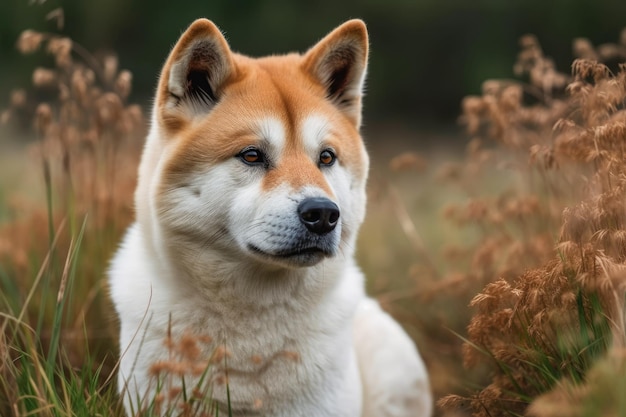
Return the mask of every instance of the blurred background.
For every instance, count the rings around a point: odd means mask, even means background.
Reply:
[[[303,51],[345,19],[362,17],[368,25],[371,39],[371,53],[365,114],[366,128],[392,124],[399,128],[424,130],[453,129],[463,95],[479,93],[483,81],[489,78],[510,78],[518,47],[518,38],[530,32],[537,36],[547,55],[554,59],[558,68],[566,72],[572,58],[571,43],[575,37],[588,37],[594,44],[615,41],[626,21],[626,2],[619,0],[507,0],[386,0],[347,1],[325,0],[298,2],[286,0],[223,0],[219,1],[123,0],[1,0],[0,5],[0,103],[7,103],[10,88],[29,85],[32,69],[43,60],[52,58],[42,53],[21,57],[15,49],[15,41],[22,30],[29,28],[41,31],[57,32],[56,20],[46,21],[45,15],[61,6],[65,15],[64,27],[60,32],[83,44],[90,51],[116,51],[122,66],[134,73],[132,101],[148,106],[160,66],[177,37],[193,19],[203,16],[214,20],[226,35],[233,50],[254,56],[291,51]]]
[[[570,74],[573,39],[587,37],[594,46],[618,41],[626,22],[626,0],[375,0],[357,1],[217,0],[203,2],[160,0],[0,0],[0,113],[16,98],[10,99],[15,89],[29,91],[25,107],[56,100],[58,93],[31,88],[34,68],[55,68],[55,57],[42,51],[23,56],[15,49],[16,41],[25,28],[67,36],[100,58],[116,54],[121,68],[132,72],[132,92],[123,105],[137,103],[148,113],[159,70],[174,42],[191,21],[199,17],[211,18],[225,34],[233,50],[252,56],[305,50],[336,26],[350,18],[363,18],[368,25],[371,47],[363,130],[373,164],[370,175],[368,216],[361,230],[357,256],[368,277],[368,290],[398,319],[417,342],[429,368],[435,398],[484,385],[490,376],[482,369],[463,369],[461,347],[473,309],[467,305],[486,284],[501,276],[497,251],[518,243],[522,236],[537,248],[521,257],[513,250],[508,258],[520,261],[508,273],[509,278],[550,256],[560,227],[561,205],[571,202],[560,195],[559,204],[542,216],[531,210],[524,214],[519,201],[538,187],[530,173],[523,182],[498,153],[487,157],[478,141],[472,142],[458,122],[463,96],[481,93],[485,80],[515,78],[513,67],[520,49],[519,38],[526,33],[534,34],[559,71]],[[90,126],[95,105],[71,99],[70,104],[78,104],[87,122],[75,125],[58,114],[56,124],[78,134],[74,145],[62,133],[36,142],[31,117],[10,128],[0,128],[0,275],[20,281],[20,291],[25,294],[45,252],[46,204],[41,162],[49,158],[61,186],[52,180],[54,192],[63,191],[69,177],[75,189],[93,191],[83,199],[90,217],[77,294],[89,300],[88,337],[112,366],[117,354],[115,323],[107,300],[104,271],[125,227],[132,219],[132,190],[143,134],[132,136],[128,153],[117,145],[127,139],[114,130],[100,129],[94,141]],[[505,208],[504,213],[518,222],[512,230],[480,224],[488,211],[483,199]],[[68,145],[73,165],[40,147],[38,155],[26,146],[47,142]],[[547,117],[542,123],[545,143],[551,143],[553,119]],[[72,362],[81,363],[84,347],[79,340],[69,356]],[[528,153],[514,153],[518,167],[527,167]],[[41,308],[33,303],[33,317],[46,325]],[[3,261],[6,254],[26,272]],[[137,107],[127,106],[124,112],[137,116]],[[60,197],[59,218],[67,212]],[[14,296],[17,311],[24,296]],[[550,111],[550,105],[539,106],[540,111]],[[36,202],[24,203],[24,194]],[[547,228],[544,217],[554,222]],[[140,113],[134,120],[143,125]],[[95,161],[106,169],[97,170]]]

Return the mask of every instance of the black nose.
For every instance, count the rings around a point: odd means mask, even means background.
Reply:
[[[301,221],[309,231],[319,235],[323,235],[329,233],[336,227],[340,214],[338,206],[329,199],[316,197],[317,198],[308,198],[302,201],[298,207],[298,214]]]

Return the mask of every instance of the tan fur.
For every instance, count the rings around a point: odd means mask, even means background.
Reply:
[[[357,233],[365,215],[368,156],[359,133],[363,82],[367,63],[367,32],[363,22],[356,20],[341,25],[304,54],[251,58],[232,52],[216,25],[202,18],[191,25],[173,49],[162,70],[136,192],[137,222],[131,226],[111,266],[111,293],[121,320],[120,342],[124,353],[120,361],[119,384],[127,410],[145,408],[157,392],[151,368],[169,356],[163,338],[176,339],[190,333],[211,336],[202,346],[203,356],[227,346],[230,356],[223,366],[211,366],[204,380],[185,380],[185,384],[202,383],[211,388],[210,399],[223,415],[231,404],[236,417],[400,417],[427,416],[431,410],[427,374],[411,340],[374,300],[365,297],[363,277],[354,260]],[[328,150],[336,156],[332,163],[319,161]],[[284,360],[286,351],[296,360]],[[223,387],[226,373],[230,385]]]
[[[318,47],[305,56],[293,54],[255,59],[232,53],[233,74],[223,85],[223,98],[207,116],[195,124],[185,114],[168,109],[163,95],[167,93],[166,83],[172,59],[167,60],[159,89],[160,121],[178,144],[165,170],[166,179],[173,181],[202,166],[231,158],[247,146],[259,144],[254,129],[255,120],[269,116],[279,119],[287,129],[287,146],[280,160],[286,162],[273,168],[264,181],[264,190],[270,190],[282,184],[288,184],[296,189],[306,184],[313,184],[332,194],[331,190],[316,166],[308,155],[302,154],[297,127],[308,114],[320,114],[332,121],[333,131],[327,142],[337,153],[343,163],[358,171],[361,176],[366,175],[363,158],[362,142],[353,117],[348,116],[338,117],[336,109],[326,98],[326,91],[319,82],[312,83],[308,66],[316,56],[323,52]],[[255,90],[254,101],[247,92]],[[180,49],[177,45],[173,54]],[[174,186],[170,183],[164,187]],[[186,35],[183,39],[188,43]]]

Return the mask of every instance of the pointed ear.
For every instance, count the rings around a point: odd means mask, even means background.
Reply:
[[[166,128],[174,130],[179,129],[196,116],[206,114],[219,100],[225,85],[230,77],[234,76],[235,67],[230,49],[225,39],[215,24],[206,19],[198,19],[192,23],[179,39],[170,54],[164,66],[159,82],[157,103],[159,116]]]
[[[334,30],[308,51],[304,57],[304,69],[326,88],[327,97],[359,127],[361,116],[361,99],[363,91],[367,65],[368,51],[368,37],[365,22],[355,19],[346,22]]]

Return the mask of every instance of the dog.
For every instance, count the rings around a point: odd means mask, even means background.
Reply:
[[[111,296],[120,320],[119,389],[129,416],[162,403],[166,385],[155,376],[179,351],[171,352],[177,340],[184,339],[191,343],[193,358],[207,358],[205,372],[188,375],[179,389],[188,399],[194,386],[211,385],[206,394],[218,415],[290,417],[418,417],[430,415],[432,407],[427,371],[415,346],[399,325],[364,293],[364,277],[353,259],[357,234],[365,215],[368,157],[360,134],[362,98],[368,58],[368,33],[361,19],[344,22],[305,53],[252,58],[233,52],[217,26],[205,18],[192,23],[172,49],[159,78],[148,135],[141,160],[135,197],[136,221],[129,228],[111,264],[109,274]]]

